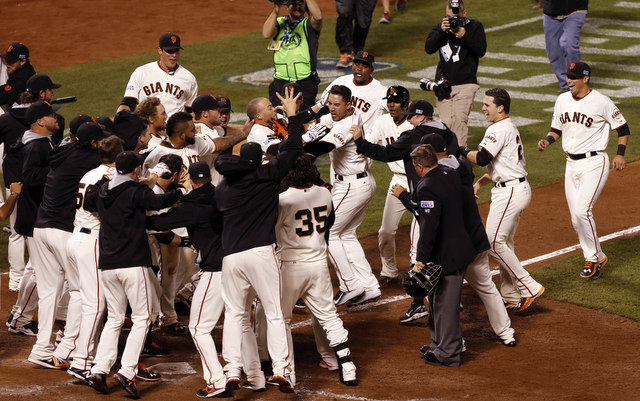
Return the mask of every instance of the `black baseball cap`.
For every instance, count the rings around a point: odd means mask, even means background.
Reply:
[[[26,119],[29,124],[34,124],[38,120],[46,116],[53,115],[61,106],[56,106],[52,107],[47,101],[39,100],[30,105],[26,113]]]
[[[566,76],[571,79],[579,79],[585,76],[590,76],[590,68],[588,64],[581,61],[570,64],[569,68],[566,73]]]
[[[119,174],[128,174],[135,170],[136,167],[142,164],[142,158],[135,153],[131,151],[124,151],[117,155],[115,162],[116,165],[116,169]]]
[[[211,177],[209,165],[205,162],[200,161],[190,165],[188,170],[189,176],[192,180],[204,178],[209,178]]]
[[[218,102],[220,106],[220,110],[234,112],[231,108],[231,103],[229,98],[225,96],[216,96],[215,98]]]
[[[302,87],[298,82],[292,81],[285,84],[282,89],[281,95],[285,95],[287,89],[292,87],[293,89],[293,95],[294,97],[298,95],[298,94],[302,92]]]
[[[95,120],[90,116],[86,114],[81,114],[76,116],[70,121],[69,128],[72,135],[77,135],[78,128],[83,124],[89,122],[94,122]]]
[[[253,163],[256,165],[260,164],[262,160],[262,149],[259,143],[253,142],[249,142],[242,145],[240,151],[240,157]]]
[[[51,78],[45,74],[35,74],[28,79],[26,83],[26,87],[27,91],[32,93],[37,94],[42,90],[53,89],[61,88],[61,84],[52,82]]]
[[[14,42],[7,48],[6,52],[1,54],[0,57],[4,59],[7,63],[11,64],[19,60],[25,60],[29,58],[29,50],[25,45],[18,42]]]
[[[113,132],[114,123],[112,118],[107,116],[101,116],[96,119],[96,122],[102,126],[105,131],[109,132]]]
[[[137,143],[140,135],[147,126],[147,122],[142,117],[135,113],[128,110],[121,110],[114,118],[113,128],[112,133],[122,139],[124,143],[123,146],[125,150],[131,150],[135,149]]]
[[[165,33],[160,37],[159,42],[159,48],[166,51],[173,51],[183,49],[181,46],[181,41],[179,36],[175,34],[171,33]]]
[[[366,51],[359,51],[353,59],[353,62],[358,62],[366,64],[370,66],[372,66],[375,61],[374,55]]]
[[[80,125],[77,130],[76,136],[79,143],[91,142],[93,140],[101,140],[106,138],[110,136],[107,132],[104,131],[98,122],[90,121],[91,122],[86,122]]]
[[[434,109],[432,105],[428,101],[424,100],[415,100],[410,103],[408,110],[402,111],[401,114],[410,116],[415,115],[423,115],[428,117],[432,117]]]
[[[214,96],[209,94],[204,94],[197,97],[193,102],[191,106],[194,114],[198,114],[206,110],[219,109],[220,105]]]
[[[441,135],[433,133],[434,134],[428,134],[422,137],[420,143],[423,144],[428,144],[432,145],[434,149],[437,153],[441,153],[446,151],[446,144],[445,140]]]

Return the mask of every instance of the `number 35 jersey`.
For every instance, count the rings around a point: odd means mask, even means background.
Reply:
[[[483,139],[479,145],[480,148],[483,148],[494,157],[488,166],[488,172],[491,178],[495,182],[504,182],[524,177],[528,174],[525,169],[526,162],[521,138],[518,130],[509,117],[507,117],[490,125],[487,129]]]
[[[315,185],[305,188],[291,187],[279,195],[279,201],[278,218],[276,226],[277,241],[281,259],[284,262],[312,263],[327,260],[327,245],[324,234],[328,231],[329,216],[332,210],[332,201],[331,192],[326,188]]]

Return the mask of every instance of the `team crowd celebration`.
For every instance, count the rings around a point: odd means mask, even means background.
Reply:
[[[132,398],[140,398],[136,382],[161,382],[161,374],[144,366],[141,359],[169,357],[171,349],[156,339],[158,330],[192,343],[201,360],[202,387],[193,391],[198,398],[231,397],[237,391],[266,391],[270,384],[287,394],[296,392],[297,379],[291,324],[295,308],[306,308],[311,316],[319,364],[346,386],[358,386],[357,355],[351,355],[348,330],[337,310],[377,301],[386,287],[400,283],[411,298],[400,324],[429,318],[429,335],[419,352],[426,364],[456,367],[462,365],[466,349],[460,319],[462,287],[465,279],[482,302],[497,343],[514,348],[518,339],[508,314],[526,311],[546,289],[524,269],[513,246],[520,217],[531,201],[526,161],[521,135],[510,115],[511,97],[504,88],[491,88],[483,92],[482,111],[489,125],[480,143],[468,143],[468,120],[478,89],[477,70],[488,46],[482,22],[468,18],[463,0],[441,1],[446,15],[426,35],[425,52],[439,59],[435,78],[421,80],[421,89],[434,92],[437,102],[411,98],[409,90],[400,84],[387,87],[375,78],[376,56],[366,49],[365,42],[376,0],[359,1],[336,0],[338,64],[345,73],[319,91],[317,51],[323,16],[315,0],[275,0],[261,32],[273,54],[273,82],[246,105],[246,124],[230,125],[233,100],[221,93],[199,94],[197,78],[180,63],[181,38],[172,32],[159,35],[156,59],[133,70],[113,117],[77,115],[68,122],[56,112],[67,99],[57,99],[54,92],[65,83],[34,70],[27,45],[12,42],[1,55],[4,75],[0,74],[0,138],[4,144],[3,175],[6,189],[0,217],[9,220],[9,289],[17,294],[6,324],[10,333],[34,337],[34,344],[25,359],[40,367],[64,371],[99,393],[110,393],[109,381],[117,382]],[[600,246],[592,210],[611,169],[622,170],[630,130],[623,115],[607,96],[590,87],[591,69],[574,47],[554,44],[549,37],[546,49],[559,86],[548,133],[537,143],[540,152],[559,141],[566,156],[565,196],[585,261],[576,278],[598,279],[609,260]],[[379,255],[367,255],[355,234],[377,189],[370,166],[375,161],[387,163],[391,173],[378,236]],[[575,18],[584,24],[588,1],[544,2],[545,31],[568,29],[556,24]],[[396,231],[405,212],[411,214],[409,267],[396,264]],[[476,201],[481,186],[492,185],[489,214],[484,225]],[[611,129],[617,131],[618,148],[611,162],[606,151]],[[316,158],[328,153],[330,174],[322,177],[316,166]],[[499,264],[499,287],[493,282],[489,256]],[[368,260],[380,256],[382,270],[376,277]],[[187,326],[180,322],[176,304],[189,310]],[[384,2],[383,25],[392,22],[388,1]],[[216,345],[212,332],[222,323],[222,342]],[[486,167],[486,173],[476,179],[471,165]],[[396,10],[404,11],[406,0],[396,2]]]

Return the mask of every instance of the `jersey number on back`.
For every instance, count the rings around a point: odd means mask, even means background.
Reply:
[[[296,212],[295,216],[296,220],[301,220],[304,227],[296,228],[296,234],[301,237],[313,235],[315,226],[315,231],[320,234],[324,233],[326,230],[326,223],[328,218],[326,205],[313,208],[313,213],[308,209],[303,209]],[[315,222],[319,224],[314,225],[314,217],[315,218]]]
[[[79,187],[78,191],[76,195],[76,209],[79,209],[83,207],[84,197],[85,191],[89,189],[94,187],[94,185],[90,185],[85,188],[86,183],[79,183]]]

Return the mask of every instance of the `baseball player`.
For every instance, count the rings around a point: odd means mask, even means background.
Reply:
[[[384,98],[388,89],[372,76],[375,60],[374,55],[366,51],[359,51],[353,60],[352,69],[352,74],[342,76],[337,78],[326,88],[317,104],[319,108],[323,107],[327,102],[330,89],[333,85],[343,85],[347,87],[351,90],[351,105],[357,111],[360,118],[359,125],[362,125],[365,133],[369,132],[378,117],[388,110]]]
[[[328,188],[314,185],[321,176],[313,164],[313,157],[301,154],[297,159],[295,167],[284,179],[282,185],[289,188],[279,196],[278,218],[276,229],[279,251],[283,266],[282,271],[282,301],[289,345],[289,349],[293,350],[290,323],[293,309],[297,300],[301,298],[322,327],[337,357],[341,382],[351,386],[357,385],[356,368],[350,358],[350,350],[347,342],[348,333],[338,315],[332,300],[332,286],[327,263],[327,235],[333,220],[332,194]],[[292,379],[295,380],[294,358],[291,354]]]
[[[117,344],[128,302],[131,307],[131,319],[133,324],[125,345],[121,360],[121,368],[115,375],[116,379],[131,396],[139,398],[135,382],[138,361],[151,320],[151,312],[150,300],[153,295],[149,275],[151,260],[151,254],[145,229],[145,210],[157,210],[170,206],[182,197],[182,192],[177,189],[162,195],[155,194],[147,185],[136,182],[141,172],[139,156],[131,151],[125,151],[116,156],[116,167],[117,173],[111,180],[103,179],[97,183],[95,189],[86,192],[84,206],[86,210],[97,211],[101,222],[99,237],[99,259],[98,264],[104,289],[108,313],[108,318],[103,329],[95,356],[90,378],[96,392],[107,393],[106,377],[117,357]],[[154,178],[169,171],[166,165],[158,164],[152,171],[150,183],[155,184]]]
[[[190,112],[192,103],[198,92],[198,87],[195,76],[185,68],[178,64],[180,56],[181,44],[180,37],[172,33],[165,33],[160,37],[158,48],[159,60],[138,67],[132,74],[127,85],[123,99],[117,111],[126,110],[133,111],[138,103],[150,97],[156,97],[160,99],[166,110],[167,115],[171,116],[177,112],[185,111]]]
[[[381,294],[378,281],[372,271],[356,234],[357,227],[361,224],[367,206],[374,195],[376,187],[375,180],[369,170],[370,160],[357,152],[353,137],[349,130],[354,125],[359,125],[359,115],[351,103],[352,96],[349,88],[343,85],[334,85],[329,89],[328,104],[330,114],[322,116],[319,123],[330,130],[327,134],[316,142],[307,143],[305,150],[315,155],[329,152],[332,168],[335,174],[332,194],[336,217],[335,222],[330,231],[329,246],[329,255],[340,282],[340,289],[335,298],[336,305],[342,305],[348,302],[353,306],[378,298]]]
[[[281,140],[271,127],[276,118],[276,110],[267,98],[253,98],[247,105],[247,115],[250,120],[256,121],[247,137],[247,142],[254,142],[260,144],[264,155],[275,155]]]
[[[400,201],[392,194],[391,189],[394,184],[398,184],[406,188],[408,187],[407,177],[402,160],[388,162],[389,169],[394,173],[389,185],[382,217],[382,223],[378,232],[378,245],[382,266],[381,274],[378,280],[381,285],[387,285],[396,280],[398,275],[395,252],[395,235],[401,218],[406,210]],[[367,138],[370,142],[380,145],[385,146],[396,141],[402,132],[409,130],[413,128],[406,115],[400,113],[408,108],[410,97],[409,91],[404,86],[390,86],[385,97],[389,113],[378,118]],[[411,249],[412,255],[411,259],[415,260],[413,240]]]
[[[472,151],[466,147],[461,147],[461,152],[471,162],[481,166],[488,166],[488,173],[482,176],[474,185],[474,192],[477,193],[481,186],[489,182],[494,182],[490,208],[486,223],[486,231],[491,245],[490,254],[499,262],[502,284],[500,290],[507,309],[522,311],[528,308],[535,299],[544,293],[544,287],[531,277],[528,271],[523,268],[514,251],[514,236],[522,213],[531,201],[531,189],[526,179],[527,173],[525,169],[526,162],[522,142],[517,128],[509,117],[510,105],[510,96],[506,90],[499,88],[486,90],[482,110],[491,124],[487,129],[477,151]]]
[[[151,138],[148,143],[147,148],[150,152],[164,140],[166,139],[166,122],[168,117],[165,108],[160,101],[160,99],[155,97],[150,97],[140,102],[135,109],[135,113],[137,114],[147,121],[150,129]]]
[[[77,270],[79,289],[82,306],[81,318],[79,325],[79,334],[76,340],[75,349],[72,355],[73,360],[67,372],[72,376],[87,382],[90,375],[91,362],[106,306],[105,296],[97,261],[99,257],[98,238],[100,227],[100,221],[97,213],[84,210],[84,198],[87,190],[92,187],[105,175],[113,176],[115,172],[115,157],[123,151],[123,141],[118,137],[113,135],[100,142],[98,149],[102,164],[86,173],[80,180],[78,185],[75,217],[73,233],[67,242],[67,252],[70,265]]]
[[[626,120],[612,101],[606,96],[589,87],[591,69],[587,63],[581,61],[571,64],[567,72],[567,82],[570,92],[559,95],[556,101],[550,131],[546,138],[539,141],[538,150],[543,151],[562,136],[562,147],[567,157],[565,176],[565,192],[573,226],[577,233],[585,261],[580,277],[596,279],[601,275],[601,269],[608,263],[608,258],[602,251],[596,229],[592,211],[598,197],[603,189],[609,174],[609,159],[606,150],[609,139],[609,125],[618,132],[618,147],[612,166],[617,170],[623,170],[626,165],[624,156],[630,133]]]

